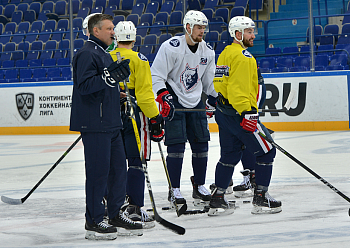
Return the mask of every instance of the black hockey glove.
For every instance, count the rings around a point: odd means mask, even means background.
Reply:
[[[154,117],[149,120],[150,132],[151,137],[150,137],[152,141],[159,142],[163,139],[164,135],[163,124],[163,117],[159,114],[158,116]]]
[[[115,87],[119,82],[124,80],[129,77],[130,73],[129,63],[130,61],[131,60],[127,59],[120,62],[120,63],[116,61],[111,64],[108,68],[104,68],[103,74],[102,77],[106,84],[111,87]]]

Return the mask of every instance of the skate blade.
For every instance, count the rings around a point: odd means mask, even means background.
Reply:
[[[92,240],[115,240],[117,237],[117,233],[98,233],[94,231],[87,231],[85,237],[85,239]]]
[[[210,208],[208,212],[208,216],[220,216],[229,215],[234,213],[234,208],[225,209],[221,208]]]
[[[230,186],[226,189],[225,194],[232,194],[233,192],[233,188],[234,187]]]
[[[253,197],[254,194],[252,190],[248,190],[244,191],[234,191],[234,196],[237,198],[242,198]]]
[[[118,236],[142,236],[143,234],[143,233],[142,229],[138,229],[132,230],[119,227],[117,227],[118,232],[117,233]]]
[[[258,206],[253,206],[253,208],[251,212],[253,214],[273,214],[278,213],[282,211],[281,207],[273,208],[264,207]]]
[[[193,199],[193,205],[196,206],[200,206],[202,207],[209,206],[210,201],[203,201],[200,199]]]
[[[152,222],[142,222],[143,229],[150,229],[154,227],[155,227],[155,221],[150,221]]]

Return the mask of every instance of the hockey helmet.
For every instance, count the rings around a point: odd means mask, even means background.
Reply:
[[[98,13],[94,13],[89,15],[84,19],[82,26],[82,30],[84,35],[87,35],[88,31],[88,22],[91,17],[97,14],[100,14]]]
[[[135,41],[136,39],[136,29],[133,22],[129,21],[120,21],[116,26],[114,29],[116,39],[118,42],[121,41]]]
[[[236,16],[231,19],[229,23],[229,30],[230,36],[234,38],[237,41],[243,46],[243,38],[244,30],[249,28],[253,28],[254,30],[254,34],[257,34],[257,29],[256,29],[254,21],[250,18],[245,16]],[[240,40],[238,40],[235,34],[236,31],[238,31],[242,33],[242,39]]]

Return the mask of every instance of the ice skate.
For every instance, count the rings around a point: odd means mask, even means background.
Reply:
[[[94,223],[92,224],[86,221],[85,225],[86,233],[85,238],[91,240],[113,240],[117,238],[117,228],[102,221],[100,223],[96,224]]]
[[[142,232],[143,227],[141,223],[134,222],[134,221],[129,218],[128,213],[127,211],[120,211],[118,215],[115,217],[111,219],[110,218],[108,224],[112,225],[117,228],[118,232],[118,235],[123,236],[129,236],[133,235],[142,236],[143,234],[143,230]]]
[[[135,205],[129,205],[126,209],[126,210],[128,213],[128,217],[134,222],[142,224],[144,229],[149,229],[154,227],[155,225],[155,220],[150,216],[143,210],[139,207]]]
[[[181,194],[180,189],[181,188],[172,188],[175,199],[172,198],[170,190],[169,191],[168,196],[168,200],[170,203],[170,207],[173,209],[175,209],[175,205],[174,202],[176,202],[176,204],[179,210],[184,208],[182,207],[185,207],[187,210],[187,206],[186,201]]]
[[[251,212],[253,214],[269,214],[278,213],[282,211],[281,206],[282,205],[281,201],[278,201],[271,197],[268,192],[261,190],[255,190],[254,194],[253,203],[253,208]]]
[[[238,198],[252,197],[254,194],[255,176],[255,172],[248,169],[246,169],[242,171],[241,172],[243,176],[243,182],[239,185],[233,187],[234,196]]]
[[[217,188],[215,188],[212,195],[209,206],[210,206],[208,213],[208,216],[212,216],[227,215],[234,213],[235,205],[234,203],[231,203],[226,200],[224,196],[224,193],[217,193]]]
[[[211,198],[211,196],[210,192],[206,189],[204,185],[199,185],[194,183],[194,178],[192,175],[190,178],[193,188],[192,196],[194,200],[193,202],[194,206],[208,206]]]
[[[231,178],[231,180],[228,187],[225,192],[225,196],[227,194],[232,194],[233,192],[233,181]],[[209,187],[212,192],[216,187],[216,186],[214,183],[209,186]]]

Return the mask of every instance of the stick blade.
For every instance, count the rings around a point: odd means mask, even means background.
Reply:
[[[183,204],[181,208],[178,210],[177,215],[178,217],[185,213],[187,210],[187,204]]]
[[[289,110],[293,101],[295,100],[297,94],[295,90],[291,90],[286,102],[284,106],[285,109]]]
[[[184,235],[185,233],[185,228],[182,227],[168,221],[162,218],[157,214],[155,214],[155,219],[158,223],[162,225],[166,228],[174,232],[175,233],[180,235]]]
[[[4,196],[1,196],[1,201],[3,201],[5,203],[12,205],[19,205],[23,203],[21,199],[15,199]]]

